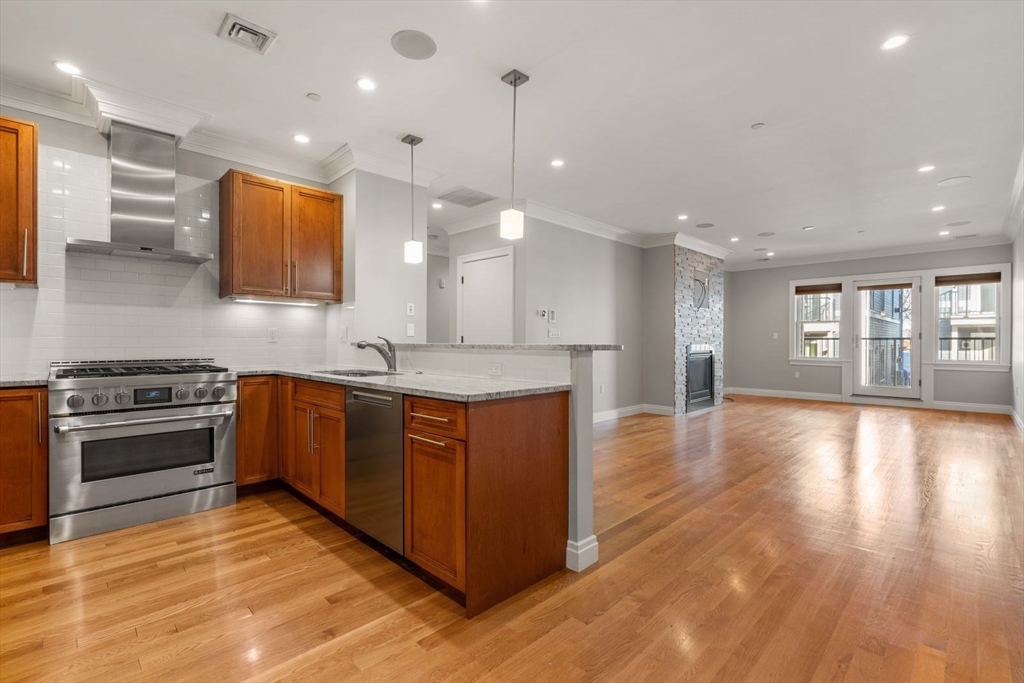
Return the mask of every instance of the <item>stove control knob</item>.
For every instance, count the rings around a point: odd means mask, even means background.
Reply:
[[[209,392],[206,388],[198,387],[194,393],[196,398],[201,399],[205,399]]]
[[[84,406],[85,400],[82,396],[77,394],[70,396],[67,400],[67,404],[69,408],[75,409],[80,408]]]
[[[226,392],[225,388],[221,386],[217,386],[212,390],[213,398],[219,400],[224,397]]]
[[[115,401],[119,404],[128,404],[131,400],[131,394],[125,391],[121,391],[115,395]]]
[[[188,398],[190,394],[189,390],[184,388],[179,388],[175,393],[175,397],[180,400],[184,400]]]
[[[102,393],[98,393],[93,395],[91,400],[94,406],[102,406],[106,404],[109,399],[107,395]]]

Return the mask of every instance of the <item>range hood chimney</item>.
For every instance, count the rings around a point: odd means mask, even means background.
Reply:
[[[198,264],[213,259],[213,254],[175,249],[175,136],[150,130],[113,120],[110,124],[109,153],[111,168],[110,199],[110,242],[67,238],[66,251],[73,252],[131,257],[174,262]]]

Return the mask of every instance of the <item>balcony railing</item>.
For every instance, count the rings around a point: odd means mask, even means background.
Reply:
[[[802,357],[809,358],[839,358],[839,338],[831,337],[804,337],[802,341]]]
[[[974,285],[962,287],[952,287],[938,296],[938,318],[943,319],[981,317],[992,317],[996,315],[994,297],[987,303],[983,300],[990,297],[982,297],[979,286]],[[984,310],[990,308],[994,310]]]
[[[995,338],[977,337],[973,338],[939,337],[939,360],[970,361],[996,361],[995,348]]]
[[[864,355],[864,369],[867,374],[866,383],[871,386],[894,387],[909,387],[911,382],[911,369],[908,363],[904,364],[904,351],[906,346],[909,359],[910,338],[876,337],[862,337],[860,341],[861,351]]]
[[[838,296],[826,295],[804,295],[800,298],[799,319],[801,321],[835,322],[840,320],[840,304]]]

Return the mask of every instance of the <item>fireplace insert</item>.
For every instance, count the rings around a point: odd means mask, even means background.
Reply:
[[[714,352],[712,346],[703,344],[689,344],[687,348],[687,376],[686,399],[686,413],[712,406],[715,402],[714,387]]]

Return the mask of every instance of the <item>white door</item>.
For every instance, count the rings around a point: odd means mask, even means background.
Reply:
[[[855,281],[854,394],[909,398],[919,398],[921,393],[921,331],[920,278],[903,278],[894,280]]]
[[[513,246],[458,257],[457,280],[457,342],[462,343],[514,343],[514,285]]]

